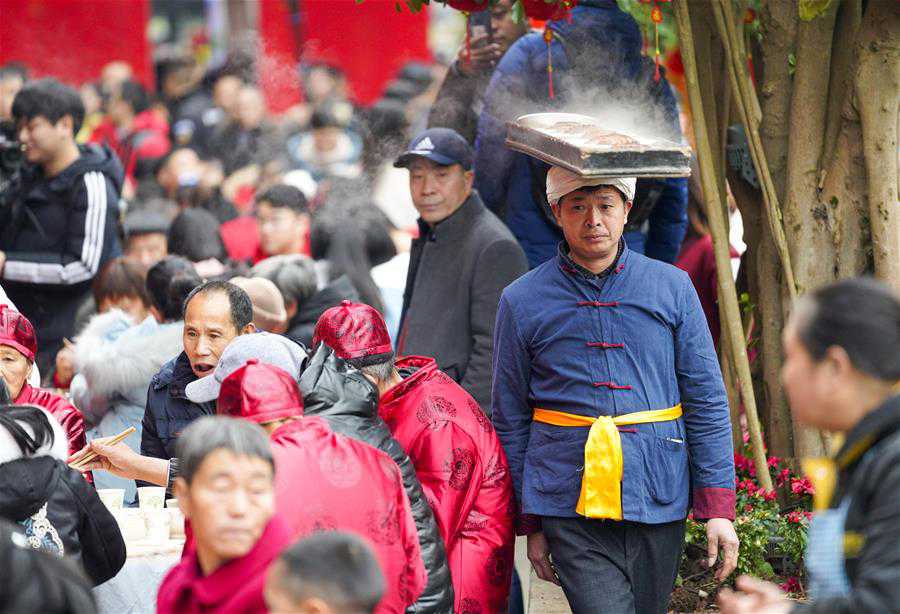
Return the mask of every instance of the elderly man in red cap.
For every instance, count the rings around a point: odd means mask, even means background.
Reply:
[[[402,612],[415,602],[425,585],[426,577],[414,521],[398,467],[388,455],[370,446],[333,432],[323,418],[303,417],[303,404],[297,384],[290,374],[275,366],[251,360],[223,380],[217,403],[217,413],[243,418],[259,424],[269,433],[276,470],[275,479],[276,509],[289,525],[295,538],[321,531],[345,530],[355,533],[366,539],[373,548],[386,580],[386,591],[375,612],[386,614]]]
[[[437,368],[435,359],[410,355],[395,362],[385,323],[381,315],[371,306],[345,302],[324,312],[316,327],[313,346],[323,342],[365,375],[378,388],[380,396],[379,413],[413,462],[424,492],[433,510],[445,543],[454,586],[456,612],[506,612],[513,563],[514,537],[512,510],[513,492],[506,457],[490,421],[472,397],[458,384]]]

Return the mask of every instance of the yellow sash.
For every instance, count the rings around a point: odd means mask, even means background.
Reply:
[[[533,421],[563,427],[590,427],[584,454],[585,461],[581,492],[575,511],[588,518],[622,520],[621,485],[623,473],[623,460],[620,435],[617,427],[622,426],[674,420],[682,416],[682,408],[679,404],[671,408],[636,412],[613,417],[603,416],[595,418],[540,408],[534,408]]]

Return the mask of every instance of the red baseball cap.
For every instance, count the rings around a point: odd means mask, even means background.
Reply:
[[[261,363],[255,359],[250,359],[242,366],[225,378],[222,382],[217,404],[217,414],[247,419],[260,424],[291,417],[303,415],[303,401],[298,385],[288,372],[273,365]]]
[[[0,344],[12,347],[20,352],[30,361],[34,361],[37,350],[37,343],[34,328],[28,319],[21,313],[11,309],[5,304],[0,304]]]
[[[376,355],[392,353],[393,349],[384,319],[378,311],[369,305],[343,300],[340,305],[328,309],[320,317],[315,328],[312,345],[315,349],[321,341],[334,350],[337,356],[346,360]]]

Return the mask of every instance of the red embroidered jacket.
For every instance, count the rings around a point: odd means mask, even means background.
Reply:
[[[276,469],[276,501],[279,512],[288,523],[295,538],[326,530],[343,530],[355,533],[367,540],[375,552],[386,581],[385,595],[376,610],[378,614],[400,614],[419,597],[426,584],[426,571],[422,560],[416,527],[398,467],[388,454],[366,444],[334,433],[323,418],[307,417],[290,421],[272,432],[271,440]]]
[[[514,552],[514,498],[507,460],[490,420],[471,396],[447,375],[440,371],[432,358],[410,356],[398,360],[397,367],[402,372],[415,371],[381,397],[379,412],[395,438],[408,453],[436,518],[445,544],[454,586],[456,612],[506,612]]]
[[[59,421],[67,435],[68,441],[68,451],[70,455],[82,449],[86,444],[83,414],[65,398],[49,391],[32,387],[26,382],[15,400],[15,404],[23,404],[40,406],[48,411]]]

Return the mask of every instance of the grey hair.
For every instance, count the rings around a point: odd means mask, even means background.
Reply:
[[[377,383],[381,383],[390,380],[395,368],[395,360],[393,352],[389,353],[347,360],[349,364],[371,378]]]
[[[258,458],[270,464],[274,474],[274,461],[267,434],[259,425],[245,420],[222,416],[204,416],[192,422],[181,434],[176,445],[176,450],[179,462],[179,476],[190,483],[204,461],[209,455],[218,450],[226,450],[236,455]]]
[[[251,268],[251,277],[261,277],[273,282],[280,291],[286,302],[295,302],[298,306],[302,304],[315,294],[317,290],[317,278],[314,260],[304,255],[296,254],[272,256],[259,262]]]

